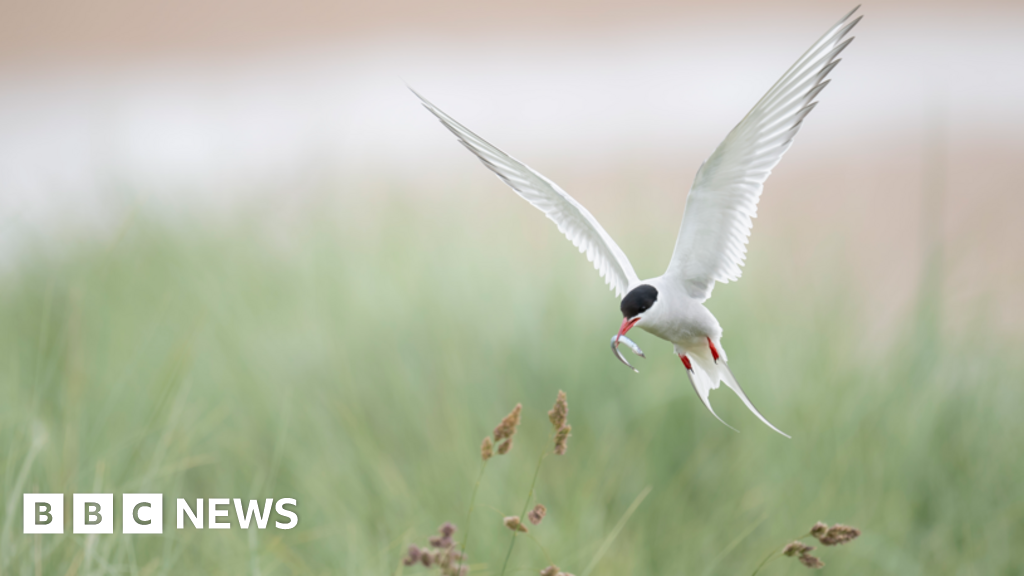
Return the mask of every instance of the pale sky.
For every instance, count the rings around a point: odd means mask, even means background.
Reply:
[[[152,206],[211,206],[224,211],[269,188],[295,195],[310,172],[346,183],[386,178],[419,195],[457,186],[490,190],[496,182],[418,105],[403,83],[408,82],[464,124],[560,183],[614,228],[626,195],[651,195],[670,229],[681,215],[686,190],[699,163],[794,60],[853,5],[836,2],[603,3],[531,1],[505,6],[470,1],[357,3],[189,2],[163,3],[92,0],[84,2],[6,2],[0,7],[0,222],[7,222],[0,245],[13,246],[24,231],[41,238],[84,222],[101,227],[118,218],[125,203],[111,200],[112,189],[127,189]],[[767,185],[755,238],[781,235],[797,220],[810,233],[840,234],[862,261],[865,279],[883,274],[893,286],[912,286],[921,259],[920,222],[929,153],[942,157],[943,229],[953,247],[951,274],[963,300],[997,291],[1012,301],[1024,282],[1017,246],[1024,245],[1024,230],[1015,217],[1024,207],[1024,189],[1016,176],[1024,148],[1024,34],[1020,34],[1024,5],[1018,3],[888,2],[861,8],[865,18],[799,138]],[[645,183],[624,191],[622,173],[643,174]]]

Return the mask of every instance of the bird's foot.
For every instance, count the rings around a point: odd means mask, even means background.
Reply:
[[[681,355],[679,356],[685,368],[690,372],[694,371],[693,370],[691,362],[687,356],[685,355]]]
[[[715,363],[717,363],[720,357],[716,347],[709,337],[707,337],[708,344]]]

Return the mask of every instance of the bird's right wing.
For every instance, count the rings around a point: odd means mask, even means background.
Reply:
[[[806,52],[796,62],[728,135],[698,171],[688,196],[676,246],[665,276],[679,282],[693,298],[703,301],[709,297],[716,281],[725,283],[740,278],[748,240],[765,180],[789,148],[805,117],[816,105],[815,98],[828,83],[827,75],[840,61],[836,58],[853,39],[844,37],[861,19],[850,20],[856,9],[836,24]]]
[[[554,183],[521,162],[504,153],[457,122],[413,90],[424,106],[429,111],[493,172],[519,195],[544,213],[596,268],[601,276],[621,299],[628,291],[629,287],[639,281],[627,257],[593,216],[580,204]]]

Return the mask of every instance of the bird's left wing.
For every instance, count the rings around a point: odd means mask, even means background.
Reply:
[[[674,252],[665,276],[681,283],[690,296],[701,301],[709,297],[716,281],[725,283],[736,280],[741,276],[747,243],[764,182],[790,146],[805,117],[816,105],[815,98],[828,83],[827,76],[838,63],[838,56],[852,40],[843,38],[859,22],[860,17],[850,21],[855,9],[820,38],[780,79],[729,134],[698,171],[688,196]]]
[[[413,90],[424,106],[440,120],[442,124],[456,136],[458,140],[519,195],[541,211],[556,224],[558,228],[593,264],[601,276],[620,298],[626,294],[630,286],[639,281],[627,257],[589,211],[550,180],[487,142],[457,122]]]

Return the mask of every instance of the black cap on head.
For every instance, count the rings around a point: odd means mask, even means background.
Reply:
[[[645,311],[651,307],[657,299],[658,293],[657,289],[652,286],[644,284],[636,287],[625,296],[621,302],[620,309],[625,318],[631,318]]]

